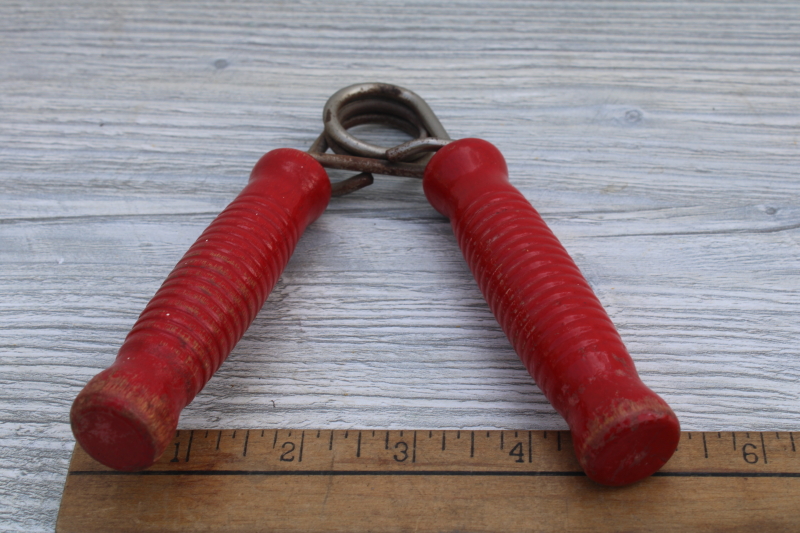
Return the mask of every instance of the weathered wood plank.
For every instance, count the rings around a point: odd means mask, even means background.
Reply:
[[[108,363],[146,301],[201,230],[239,191],[258,156],[273,147],[307,147],[320,129],[322,104],[333,91],[352,82],[377,80],[404,85],[426,98],[454,137],[479,136],[498,144],[508,159],[513,181],[537,207],[579,263],[623,335],[646,381],[672,403],[687,430],[796,430],[800,401],[797,320],[800,304],[800,183],[797,179],[800,123],[800,6],[795,2],[494,2],[236,2],[6,2],[0,9],[0,305],[0,530],[51,531],[72,444],[67,418],[70,403],[87,379]],[[564,428],[530,380],[485,306],[461,258],[447,223],[427,205],[417,182],[383,179],[357,195],[336,200],[306,235],[280,284],[229,361],[185,413],[181,427],[317,427]],[[387,143],[399,137],[372,132]]]

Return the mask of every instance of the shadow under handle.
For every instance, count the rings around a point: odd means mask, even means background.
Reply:
[[[208,227],[186,253],[147,305],[121,347],[114,363],[90,380],[74,401],[70,416],[73,434],[89,456],[114,469],[128,471],[144,469],[154,463],[173,439],[181,410],[195,397],[230,353],[254,319],[286,266],[300,237],[308,225],[319,217],[329,203],[331,187],[326,171],[309,155],[294,149],[278,149],[265,154],[255,166],[245,188]]]
[[[578,460],[589,478],[606,485],[623,485],[637,481],[657,471],[673,455],[679,441],[680,425],[671,408],[642,382],[615,327],[573,260],[525,197],[509,183],[505,160],[493,144],[477,139],[461,139],[439,150],[427,165],[423,181],[424,193],[434,208],[450,219],[458,244],[492,312],[540,389],[569,425]]]

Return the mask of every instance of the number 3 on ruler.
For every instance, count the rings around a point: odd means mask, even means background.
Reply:
[[[396,454],[392,457],[398,462],[404,462],[408,457],[408,443],[400,441],[395,444],[394,448],[397,449],[399,448],[399,453],[403,455],[399,456]]]

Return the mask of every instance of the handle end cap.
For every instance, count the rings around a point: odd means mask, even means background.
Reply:
[[[580,463],[589,478],[604,485],[613,486],[620,486],[634,483],[648,477],[660,469],[671,457],[677,448],[680,437],[680,427],[677,417],[665,404],[662,408],[647,409],[627,414],[606,425],[585,442],[582,450],[577,450]]]
[[[103,408],[90,408],[83,410],[73,417],[73,432],[79,444],[92,458],[109,467],[121,471],[138,471],[151,466],[163,451],[158,449],[153,439],[142,425],[124,413]]]
[[[73,404],[70,414],[70,420],[73,433],[80,446],[95,460],[113,469],[123,471],[137,471],[149,467],[160,457],[174,437],[182,404],[176,404],[175,398],[154,389],[158,387],[158,379],[151,375],[149,380],[131,379],[131,369],[123,365],[113,365],[92,379],[80,393]]]

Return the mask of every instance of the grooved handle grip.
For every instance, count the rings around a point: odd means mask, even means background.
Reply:
[[[642,383],[615,327],[572,259],[529,202],[509,183],[505,161],[493,144],[477,139],[461,139],[442,148],[428,163],[423,182],[426,197],[435,208],[450,219],[458,244],[491,310],[531,375],[556,410],[565,418],[571,430],[577,457],[589,477],[605,485],[622,485],[642,479],[659,469],[676,450],[680,430],[677,418],[665,402]]]
[[[117,470],[136,470],[148,467],[160,456],[174,436],[180,412],[199,392],[230,353],[254,319],[286,266],[304,229],[320,216],[330,200],[330,182],[324,169],[308,154],[292,149],[270,151],[257,163],[245,188],[208,227],[186,253],[144,309],[122,346],[114,363],[91,380],[76,398],[71,411],[71,424],[77,440],[93,458]]]

